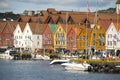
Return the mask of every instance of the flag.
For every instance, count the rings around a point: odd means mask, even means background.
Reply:
[[[87,0],[87,6],[88,14],[90,14],[90,6]]]
[[[117,40],[117,42],[120,42],[120,40],[116,34],[112,36],[114,37],[113,38]]]
[[[103,42],[104,42],[104,36],[100,35],[102,36],[99,36],[100,41]]]

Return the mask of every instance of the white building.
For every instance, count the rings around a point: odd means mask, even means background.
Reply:
[[[38,25],[35,23],[27,23],[23,32],[24,41],[25,43],[24,42],[24,47],[25,49],[34,51],[36,49],[41,49],[42,47],[42,34],[39,34],[39,25]]]
[[[25,50],[35,51],[33,50],[37,49],[41,49],[42,47],[42,34],[40,33],[39,24],[37,27],[36,23],[18,23],[15,30],[13,34],[14,34],[14,46],[17,48],[21,48]]]
[[[120,44],[119,46],[120,42],[119,43],[117,39],[118,35],[118,34],[115,24],[112,22],[108,28],[106,32],[106,49],[109,50],[118,50],[116,49],[120,48]]]
[[[17,48],[24,48],[24,44],[23,46],[24,42],[23,33],[23,28],[24,28],[26,23],[18,23],[13,33],[14,37],[13,41],[14,39],[14,46]]]

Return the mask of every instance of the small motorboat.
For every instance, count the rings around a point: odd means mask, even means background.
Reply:
[[[60,64],[66,69],[64,70],[69,70],[82,71],[87,71],[90,66],[90,64],[84,63],[76,63],[72,62],[70,63],[66,63]]]
[[[11,60],[14,58],[13,54],[12,54],[14,50],[8,49],[10,50],[6,50],[3,54],[0,54],[0,59],[4,59]]]
[[[35,60],[43,60],[43,56],[39,54],[32,54],[32,59]]]
[[[35,60],[50,60],[50,57],[45,55],[43,56],[39,54],[32,54],[32,59]]]
[[[67,59],[57,59],[53,60],[49,63],[52,64],[58,64],[67,63],[71,60]]]
[[[46,55],[44,55],[43,58],[43,60],[50,60],[50,57]]]

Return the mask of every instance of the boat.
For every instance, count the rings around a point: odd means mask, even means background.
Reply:
[[[12,60],[14,57],[13,55],[15,51],[10,49],[8,50],[7,50],[2,54],[0,54],[0,59]]]
[[[83,63],[76,63],[72,62],[70,63],[66,63],[60,64],[66,69],[64,70],[68,70],[81,71],[87,71],[89,69],[90,65],[91,64]]]
[[[32,54],[32,59],[35,60],[50,60],[50,57],[46,55],[43,56],[39,54]]]
[[[43,60],[50,60],[50,57],[46,55],[44,55],[43,58]]]
[[[58,64],[67,63],[71,60],[69,59],[57,59],[53,60],[49,63],[52,64]]]
[[[120,68],[120,65],[118,65],[114,67],[119,68]]]

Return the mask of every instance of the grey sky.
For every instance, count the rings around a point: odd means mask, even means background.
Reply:
[[[118,0],[4,0],[0,0],[0,12],[13,11],[15,13],[21,13],[25,10],[35,10],[33,11],[42,10],[46,10],[48,8],[55,8],[57,10],[65,10],[72,11],[70,10],[77,11],[87,11],[87,1],[88,1],[88,4],[89,2],[91,12],[95,11],[97,9],[101,10],[102,9],[106,9],[112,7],[116,7],[116,1]]]

